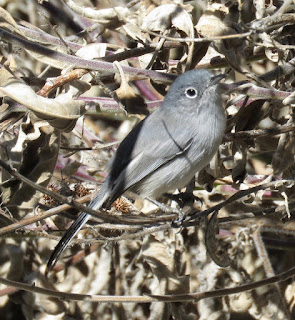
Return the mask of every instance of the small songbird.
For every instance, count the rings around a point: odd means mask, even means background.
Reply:
[[[113,202],[127,190],[133,191],[144,197],[157,197],[166,192],[185,187],[195,175],[199,171],[207,165],[215,154],[224,135],[226,120],[219,88],[219,82],[225,75],[215,75],[206,70],[201,69],[188,71],[177,77],[171,86],[161,106],[137,125],[126,137],[121,143],[116,152],[108,164],[109,174],[102,186],[88,206],[98,211],[102,207],[108,209]],[[83,211],[69,228],[57,245],[50,258],[47,265],[47,271],[53,268],[58,259],[69,243],[91,216]]]

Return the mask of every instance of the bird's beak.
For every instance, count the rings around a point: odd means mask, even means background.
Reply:
[[[209,86],[212,86],[218,83],[228,75],[226,74],[221,74],[211,77],[210,81]]]

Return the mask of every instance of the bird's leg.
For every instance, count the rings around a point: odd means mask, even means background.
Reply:
[[[199,201],[201,204],[202,206],[203,202],[202,199],[201,199],[193,194],[193,191],[195,187],[195,178],[194,176],[186,187],[186,191],[184,192],[180,192],[177,194],[172,194],[174,195],[168,194],[164,194],[164,196],[172,200],[176,201],[179,206],[179,207],[183,208],[187,206],[192,207],[195,201]]]
[[[196,201],[200,201],[202,205],[202,200],[193,194],[193,191],[195,187],[195,178],[194,176],[186,187],[186,191],[171,195],[172,194],[164,194],[164,196],[176,202],[179,207],[177,208],[173,208],[158,201],[152,198],[148,197],[145,198],[160,208],[163,212],[168,213],[176,213],[178,216],[176,220],[172,223],[180,227],[191,210],[188,209],[194,205],[192,204]]]
[[[145,197],[146,199],[157,206],[161,210],[166,213],[173,213],[177,214],[177,218],[171,224],[177,227],[180,227],[180,232],[182,229],[182,223],[184,222],[185,218],[187,215],[186,211],[185,213],[181,208],[173,208],[154,199],[149,197]]]
[[[173,208],[152,198],[150,197],[145,197],[145,199],[146,199],[157,206],[159,209],[166,213],[176,213],[179,217],[179,215],[183,215],[183,214],[179,208]]]

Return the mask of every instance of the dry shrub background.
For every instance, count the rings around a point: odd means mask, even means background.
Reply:
[[[1,118],[1,196],[0,297],[1,319],[215,319],[294,319],[294,283],[292,279],[294,259],[294,96],[295,5],[293,1],[258,0],[248,1],[92,1],[88,0],[8,1],[2,0],[0,14],[1,67],[0,72]],[[226,134],[218,155],[207,168],[198,174],[194,194],[203,202],[185,203],[183,209],[188,215],[181,229],[174,225],[176,214],[166,213],[130,194],[116,201],[110,212],[101,212],[79,233],[79,237],[47,279],[44,274],[46,264],[52,250],[77,213],[78,209],[69,209],[72,197],[89,200],[89,196],[105,178],[104,166],[122,139],[137,122],[158,106],[175,75],[193,68],[209,68],[215,73],[228,73],[223,89],[228,122]],[[235,295],[228,295],[225,289],[261,280],[290,269],[283,281],[249,291],[242,289]],[[164,295],[175,302],[155,302],[165,298],[148,295]],[[38,287],[53,290],[46,295],[38,294]],[[101,296],[75,297],[65,293],[77,293]],[[176,295],[209,291],[204,296]],[[176,204],[164,198],[160,200],[172,206]],[[56,297],[55,291],[66,292]],[[48,195],[42,193],[44,186]],[[7,165],[17,170],[10,171]]]

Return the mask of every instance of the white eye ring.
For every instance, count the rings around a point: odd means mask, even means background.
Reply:
[[[196,89],[192,87],[190,87],[185,90],[186,97],[190,98],[191,99],[195,98],[196,96],[197,98],[198,93]]]

